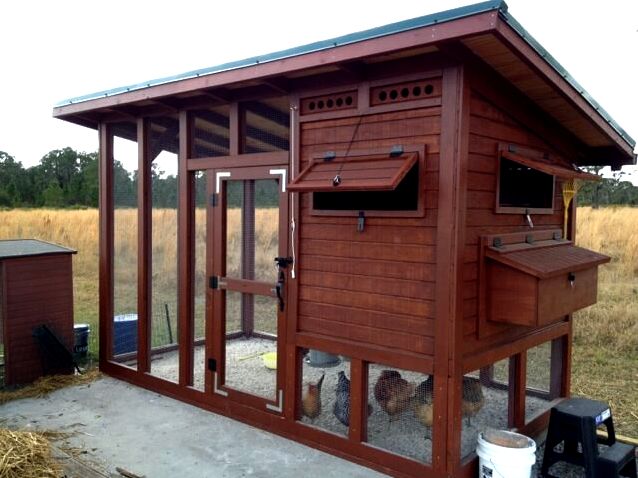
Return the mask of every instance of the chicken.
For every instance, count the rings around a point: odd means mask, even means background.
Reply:
[[[337,419],[345,426],[349,426],[350,410],[350,380],[346,377],[344,372],[340,371],[338,375],[338,381],[336,389],[336,398],[333,409],[333,412]],[[371,405],[368,403],[368,416],[370,416],[373,410]]]
[[[336,398],[333,409],[333,413],[340,422],[346,426],[349,426],[350,404],[350,382],[343,371],[340,371],[338,375],[338,382],[336,388]]]
[[[484,401],[485,401],[481,384],[479,379],[471,377],[463,377],[462,386],[462,415],[466,417],[468,426],[471,426],[471,417],[475,416],[481,410],[484,405]]]
[[[316,383],[307,383],[302,399],[302,410],[303,414],[313,420],[321,414],[321,389],[325,374],[325,372]]]
[[[415,392],[414,403],[414,413],[416,418],[429,430],[425,438],[431,438],[431,429],[433,422],[433,377],[429,375],[428,379],[418,385]]]
[[[415,394],[415,385],[410,383],[403,379],[398,371],[394,370],[383,370],[374,388],[374,394],[375,398],[381,407],[388,415],[390,421],[394,420],[412,404],[412,400]]]

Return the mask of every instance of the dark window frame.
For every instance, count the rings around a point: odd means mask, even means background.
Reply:
[[[539,173],[552,178],[551,199],[551,207],[545,207],[513,206],[505,206],[501,205],[501,187],[502,189],[501,165],[503,160],[512,161],[503,157],[501,148],[499,148],[497,161],[496,178],[495,212],[499,214],[546,214],[544,215],[554,214],[556,189],[556,176],[544,172],[534,168],[530,168]],[[542,155],[545,153],[537,152],[538,155]]]
[[[417,208],[413,210],[391,210],[357,209],[340,210],[328,209],[319,209],[315,207],[314,200],[314,193],[309,193],[310,212],[311,216],[356,217],[363,211],[365,217],[398,217],[413,218],[425,216],[425,181],[426,149],[425,145],[411,145],[403,147],[404,153],[417,153],[418,157],[415,165],[418,169],[417,196]],[[373,149],[360,149],[348,153],[349,156],[358,156],[389,153],[389,148],[382,149],[377,148]],[[337,152],[337,155],[343,155],[343,152]],[[313,158],[320,158],[322,155],[317,155]]]

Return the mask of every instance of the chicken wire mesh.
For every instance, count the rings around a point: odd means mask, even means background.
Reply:
[[[350,416],[350,358],[343,356],[336,356],[320,350],[309,350],[302,359],[301,393],[300,416],[303,423],[343,436],[348,436]]]
[[[191,151],[192,157],[197,158],[221,156],[225,156],[230,153],[229,146],[229,111],[230,109],[228,105],[221,105],[204,109],[197,110],[192,113],[192,136]]]
[[[499,429],[508,429],[509,401],[508,391],[509,387],[509,359],[505,359],[464,375],[461,384],[461,408],[462,418],[461,441],[461,456],[465,457],[473,453],[476,448],[478,434],[490,428]]]
[[[280,97],[242,103],[242,109],[244,117],[244,126],[241,141],[243,153],[256,153],[261,152],[284,151],[289,149],[289,129],[290,125],[289,102],[286,97]]]
[[[553,397],[551,391],[552,361],[552,342],[547,342],[527,350],[526,381],[525,413],[526,423],[528,423],[540,414],[550,409],[552,400],[558,397]]]
[[[120,122],[111,125],[113,136],[113,162],[112,166],[114,215],[113,220],[113,299],[112,346],[111,355],[128,366],[136,369],[137,347],[137,305],[138,219],[137,168],[138,164],[137,147],[137,125],[133,122]]]
[[[177,240],[178,174],[179,124],[177,116],[154,117],[149,123],[148,140],[149,140],[148,157],[150,169],[147,173],[151,179],[151,295],[150,308],[151,330],[151,357],[150,374],[175,382],[179,380],[178,353],[177,349],[179,333],[178,329]]]
[[[276,358],[277,344],[275,340],[255,337],[248,337],[235,333],[241,326],[242,319],[241,314],[244,293],[226,291],[226,335],[225,358],[225,376],[224,385],[228,388],[268,399],[275,399],[277,392]],[[270,298],[270,306],[263,309],[254,322],[259,326],[261,321],[269,322],[276,321],[277,311],[277,305],[274,299]]]
[[[379,364],[368,364],[368,397],[367,442],[375,447],[428,464],[432,462],[432,433],[434,398],[434,380],[432,375],[394,368]]]

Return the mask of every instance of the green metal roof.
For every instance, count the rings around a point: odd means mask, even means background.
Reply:
[[[423,16],[333,38],[264,55],[256,56],[211,67],[125,86],[69,99],[60,102],[54,107],[61,107],[82,102],[116,95],[164,84],[252,66],[329,49],[345,45],[425,27],[491,11],[498,10],[503,20],[510,26],[591,105],[612,128],[633,148],[636,143],[613,119],[539,43],[509,14],[507,4],[502,0],[487,1]]]
[[[0,240],[0,260],[10,258],[58,254],[76,254],[75,250],[60,246],[55,244],[33,239],[19,239],[15,240]]]

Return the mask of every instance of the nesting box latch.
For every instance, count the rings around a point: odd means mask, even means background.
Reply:
[[[358,219],[357,224],[357,231],[360,233],[364,232],[365,226],[365,215],[363,211],[359,211]]]
[[[499,248],[503,247],[503,243],[502,238],[498,237],[494,237],[492,242],[492,246],[496,248]]]

